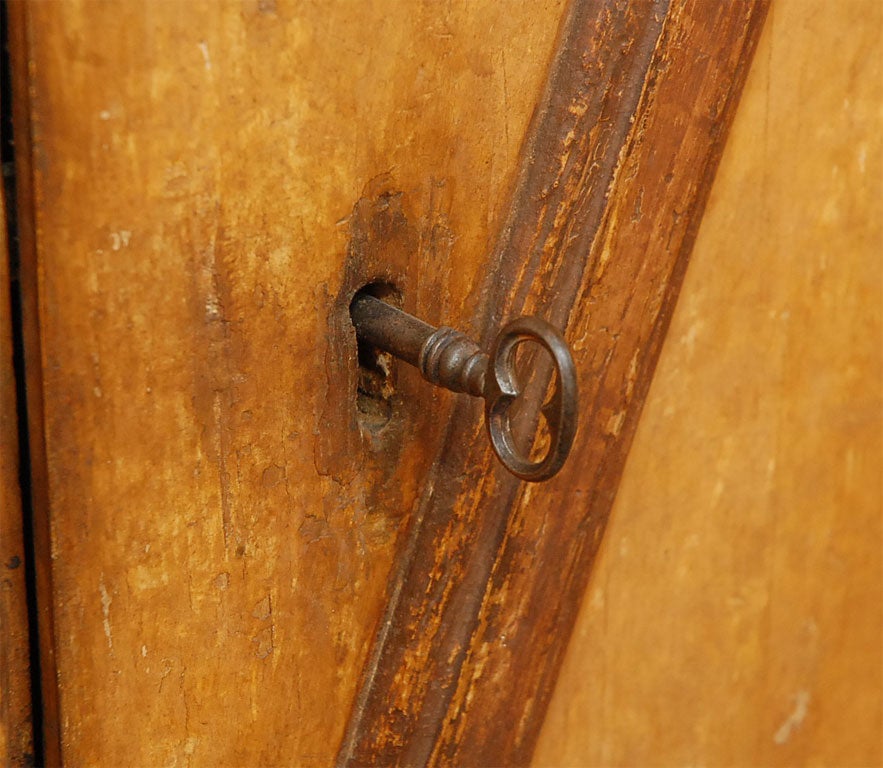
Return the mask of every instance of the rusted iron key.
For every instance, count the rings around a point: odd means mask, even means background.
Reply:
[[[418,368],[427,381],[453,391],[484,398],[486,424],[494,451],[506,468],[518,477],[528,481],[544,481],[556,474],[566,460],[575,436],[578,398],[575,368],[568,346],[559,332],[547,322],[535,317],[520,317],[504,326],[493,343],[489,355],[462,333],[448,327],[435,327],[365,292],[359,292],[351,303],[350,312],[359,339]],[[535,342],[547,350],[555,364],[556,382],[552,397],[540,410],[548,425],[549,445],[544,457],[534,461],[517,448],[511,417],[512,406],[525,393],[515,374],[515,349],[523,342]]]

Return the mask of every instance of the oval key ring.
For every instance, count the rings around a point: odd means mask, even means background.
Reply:
[[[567,345],[560,333],[548,323],[536,317],[520,317],[507,324],[497,336],[492,347],[485,382],[485,415],[491,442],[498,459],[516,476],[529,481],[540,481],[550,478],[561,468],[569,453],[575,436],[578,395],[575,366]],[[553,359],[557,381],[552,399],[539,409],[547,422],[550,438],[549,448],[541,460],[533,461],[516,448],[510,416],[510,409],[523,393],[515,374],[514,364],[516,346],[527,341],[538,343],[546,349]]]

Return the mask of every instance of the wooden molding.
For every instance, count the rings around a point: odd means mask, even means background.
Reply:
[[[583,411],[573,455],[559,477],[540,487],[521,484],[497,466],[479,426],[468,415],[471,403],[460,403],[453,413],[444,446],[390,576],[387,605],[338,756],[340,765],[528,764],[603,531],[668,324],[725,139],[767,9],[767,0],[721,3],[710,0],[623,3],[612,0],[574,1],[563,23],[549,80],[522,152],[522,165],[508,220],[486,269],[489,277],[476,299],[475,331],[486,340],[504,319],[526,311],[566,326],[579,371]]]

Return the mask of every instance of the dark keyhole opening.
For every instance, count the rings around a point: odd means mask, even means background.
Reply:
[[[389,422],[392,416],[396,376],[396,362],[394,357],[357,337],[358,379],[356,398],[359,423],[361,427],[374,431],[381,429]],[[401,293],[392,285],[385,282],[372,282],[361,288],[353,297],[353,302],[359,295],[366,294],[381,299],[394,306],[401,307]]]

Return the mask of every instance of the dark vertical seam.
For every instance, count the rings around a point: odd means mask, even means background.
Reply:
[[[45,755],[43,733],[43,706],[36,577],[34,523],[31,470],[24,346],[23,307],[20,275],[21,259],[19,248],[16,202],[15,149],[12,114],[12,91],[8,10],[7,1],[0,3],[0,105],[2,109],[2,140],[0,144],[7,239],[9,273],[10,311],[12,335],[13,369],[16,394],[16,415],[18,438],[18,477],[21,503],[28,630],[32,736],[33,740],[33,765],[40,766],[45,765]]]

